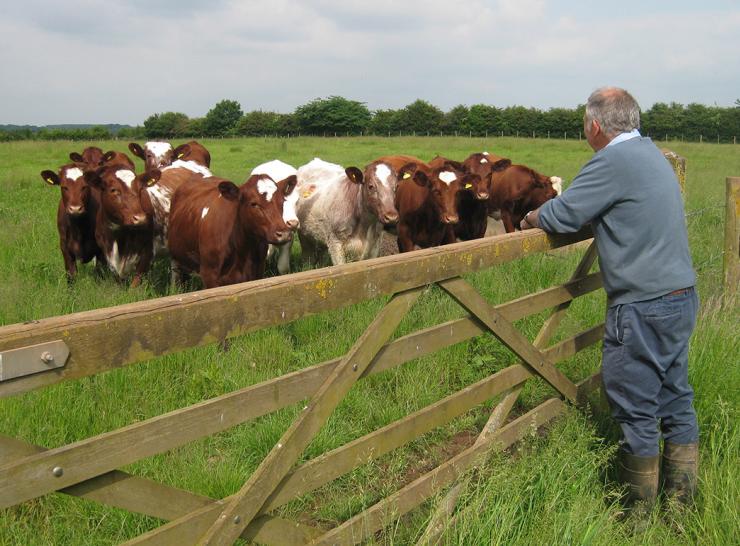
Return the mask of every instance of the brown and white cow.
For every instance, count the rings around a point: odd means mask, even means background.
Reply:
[[[77,272],[77,261],[87,263],[95,257],[97,267],[105,262],[105,258],[96,241],[95,234],[95,226],[100,197],[98,191],[90,186],[85,179],[83,169],[73,163],[61,167],[57,173],[50,170],[41,171],[41,176],[48,185],[61,187],[61,196],[57,211],[57,225],[60,241],[60,247],[63,257],[68,280],[72,280]]]
[[[458,223],[457,194],[461,191],[467,191],[480,184],[480,176],[472,173],[465,173],[458,169],[454,162],[443,161],[434,168],[415,158],[400,169],[401,181],[396,192],[396,204],[400,217],[398,228],[398,246],[400,252],[407,252],[419,248],[425,248],[455,242],[454,225]]]
[[[398,214],[394,204],[394,196],[397,180],[392,168],[381,159],[372,162],[362,171],[356,167],[345,168],[316,158],[307,164],[300,167],[297,172],[298,179],[296,211],[300,222],[299,235],[304,259],[311,257],[315,260],[326,248],[333,265],[337,265],[378,256],[383,229],[387,226],[394,226],[398,220]]]
[[[514,232],[527,212],[535,209],[562,192],[562,182],[560,178],[554,176],[550,177],[543,175],[524,165],[511,165],[503,170],[492,173],[492,190],[488,203],[488,215],[494,218],[502,220],[507,233]]]
[[[86,182],[100,191],[100,206],[96,215],[95,234],[96,240],[104,255],[109,268],[121,280],[133,274],[131,286],[134,287],[140,284],[142,275],[149,269],[152,260],[153,234],[152,218],[142,205],[142,195],[145,191],[146,184],[152,183],[146,174],[137,177],[133,170],[122,168],[118,166],[104,166],[93,172],[88,172],[84,175]]]
[[[174,271],[187,275],[194,273],[199,274],[205,287],[209,288],[248,281],[261,278],[264,274],[268,244],[280,244],[286,242],[291,233],[282,216],[285,197],[295,188],[296,177],[292,176],[276,184],[268,175],[254,175],[238,188],[232,181],[214,177],[196,182],[189,182],[182,185],[174,192],[170,214],[168,244]]]
[[[283,218],[287,225],[291,231],[291,236],[288,241],[280,245],[269,245],[268,250],[267,259],[270,260],[273,255],[277,255],[277,267],[279,274],[286,274],[290,272],[290,256],[293,240],[293,233],[297,230],[300,225],[300,221],[297,216],[296,209],[296,205],[298,198],[298,191],[292,191],[285,199],[283,207]],[[277,181],[283,180],[293,175],[297,175],[297,170],[293,166],[276,159],[259,165],[252,170],[251,175],[260,174],[265,174]]]
[[[131,153],[143,160],[145,164],[145,171],[150,171],[154,169],[161,169],[171,164],[175,159],[173,147],[169,142],[157,141],[147,141],[143,147],[135,142],[129,143],[128,147]]]
[[[210,154],[206,148],[195,140],[193,140],[176,147],[173,152],[174,157],[173,162],[178,161],[189,162],[191,161],[204,167],[210,168],[211,158]]]

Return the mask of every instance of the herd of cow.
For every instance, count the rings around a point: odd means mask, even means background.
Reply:
[[[288,273],[293,235],[297,231],[304,258],[315,260],[327,250],[334,265],[378,256],[384,232],[396,233],[399,252],[484,237],[489,216],[502,221],[507,232],[513,232],[525,214],[561,192],[561,179],[541,175],[532,169],[486,152],[474,153],[461,162],[437,156],[429,163],[408,155],[383,156],[363,168],[345,167],[315,159],[297,169],[277,159],[258,166],[241,186],[212,174],[210,152],[194,140],[174,148],[167,142],[130,143],[129,150],[144,161],[143,173],[137,175],[133,161],[125,154],[93,147],[69,154],[71,162],[54,171],[44,170],[40,174],[48,184],[62,187],[57,217],[61,248],[69,280],[76,276],[76,262],[96,261],[98,268],[107,265],[120,280],[132,277],[131,286],[138,285],[156,257],[170,258],[174,282],[181,282],[194,273],[200,276],[206,289],[263,277],[268,256],[276,253],[279,273]]]

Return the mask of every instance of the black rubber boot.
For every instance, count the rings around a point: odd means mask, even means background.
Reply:
[[[656,501],[659,481],[658,477],[660,459],[659,455],[647,457],[633,455],[625,452],[619,452],[619,475],[621,482],[628,486],[624,503],[629,516],[634,524],[634,532],[642,532],[646,527],[652,510]]]
[[[666,498],[673,499],[683,504],[690,504],[693,500],[697,486],[698,458],[698,444],[676,444],[665,441],[662,459],[663,490]]]

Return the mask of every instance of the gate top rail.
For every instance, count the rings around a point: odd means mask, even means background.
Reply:
[[[567,235],[549,235],[537,229],[421,250],[407,254],[395,255],[233,285],[0,327],[0,352],[61,339],[69,347],[70,355],[65,367],[0,382],[0,397],[6,397],[67,380],[83,377],[193,347],[221,341],[226,338],[382,296],[411,289],[515,260],[525,256],[577,243],[592,237],[590,229]]]

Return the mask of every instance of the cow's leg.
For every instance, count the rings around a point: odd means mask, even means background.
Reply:
[[[149,245],[145,247],[145,248],[139,258],[135,273],[130,286],[132,288],[140,286],[143,275],[150,269],[153,258],[153,247]]]
[[[454,226],[450,225],[446,225],[444,229],[444,233],[441,244],[448,244],[455,243],[456,241]]]
[[[77,273],[77,269],[75,256],[70,249],[66,248],[62,245],[61,249],[65,265],[66,275],[68,283],[72,283]]]
[[[299,234],[299,239],[301,247],[301,258],[303,263],[309,263],[312,268],[317,265],[319,257],[318,247],[314,240],[310,237]]]
[[[341,265],[346,263],[346,257],[343,242],[335,238],[330,238],[327,245],[328,251],[332,261],[332,265]]]
[[[515,231],[515,227],[513,223],[512,216],[510,211],[502,208],[501,213],[501,219],[503,222],[505,229],[507,233],[512,233]]]
[[[292,243],[292,238],[289,242],[282,244],[277,247],[277,251],[278,255],[277,260],[277,267],[278,271],[281,275],[290,273],[290,262]]]
[[[414,250],[414,245],[409,228],[405,225],[399,225],[398,228],[398,239],[397,237],[399,251],[400,253],[412,251]]]

